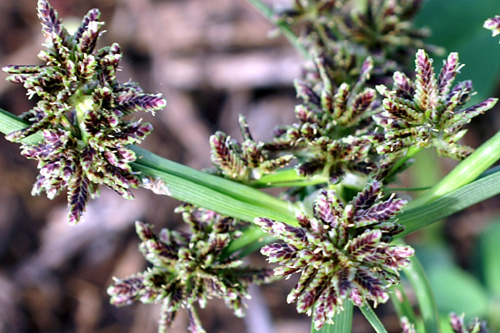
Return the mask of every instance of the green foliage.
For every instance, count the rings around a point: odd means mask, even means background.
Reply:
[[[484,317],[488,308],[488,294],[483,286],[472,276],[461,269],[451,264],[446,266],[442,266],[438,269],[433,269],[428,272],[430,283],[432,285],[438,307],[443,313],[448,313],[454,311],[461,313],[465,313],[469,316],[475,316]]]

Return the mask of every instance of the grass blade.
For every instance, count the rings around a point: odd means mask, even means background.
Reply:
[[[133,170],[138,171],[147,176],[157,177],[164,181],[172,197],[185,202],[208,209],[216,211],[221,214],[227,215],[247,221],[251,222],[257,217],[266,217],[282,221],[288,223],[296,224],[297,222],[293,213],[284,214],[280,211],[268,209],[233,197],[225,193],[218,192],[201,184],[155,169],[139,164],[133,163]]]
[[[345,299],[343,304],[344,310],[340,313],[339,313],[333,318],[334,324],[326,324],[319,330],[315,330],[314,325],[312,323],[311,333],[350,333],[352,329],[353,311],[353,303],[349,299]]]
[[[23,129],[29,126],[29,123],[21,119],[15,115],[11,113],[0,108],[0,132],[7,134]],[[41,133],[37,133],[30,136],[21,141],[24,143],[31,144],[35,144],[43,140]]]
[[[368,321],[374,329],[376,333],[387,333],[387,331],[383,325],[380,320],[371,307],[367,304],[363,305],[365,306],[360,307],[360,309],[363,314]]]
[[[459,188],[437,199],[430,203],[417,207],[406,210],[398,216],[398,221],[405,226],[405,230],[395,237],[401,237],[435,222],[500,193],[500,171],[496,172]]]
[[[436,185],[422,196],[410,204],[409,207],[416,207],[424,203],[433,201],[471,182],[476,179],[496,162],[500,159],[500,131],[483,144],[473,153],[457,166]]]

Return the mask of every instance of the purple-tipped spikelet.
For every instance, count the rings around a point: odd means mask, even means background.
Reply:
[[[223,216],[211,211],[186,204],[177,208],[176,212],[181,213],[185,222],[190,226],[191,234],[163,229],[158,236],[154,233],[151,226],[141,222],[136,222],[136,230],[141,241],[139,248],[152,267],[143,272],[124,279],[115,279],[115,283],[108,288],[108,293],[111,297],[111,303],[117,306],[128,305],[137,300],[143,303],[162,303],[159,332],[164,332],[171,324],[179,308],[187,309],[189,320],[189,331],[194,332],[205,332],[202,327],[195,306],[196,302],[204,309],[208,298],[215,297],[223,299],[228,307],[238,316],[244,316],[243,298],[248,297],[248,286],[252,283],[267,283],[274,279],[271,269],[259,269],[242,266],[243,262],[230,257],[221,258],[221,253],[231,240],[239,235],[237,228],[238,220]]]
[[[254,141],[250,133],[246,119],[241,114],[239,120],[240,129],[244,140],[241,144],[224,133],[219,131],[210,137],[211,155],[212,162],[218,169],[221,173],[227,177],[238,180],[258,179],[261,175],[272,172],[289,164],[294,159],[293,155],[288,154],[272,158],[263,150],[263,143],[258,143]]]
[[[482,321],[477,318],[472,321],[466,326],[464,323],[464,315],[460,316],[460,317],[454,313],[450,313],[450,322],[452,330],[456,333],[488,333],[487,324],[485,321]]]
[[[358,77],[353,80],[353,84],[342,83],[338,86],[334,79],[334,74],[338,64],[330,61],[323,55],[317,55],[314,60],[318,78],[305,81],[295,80],[297,95],[304,103],[295,107],[295,112],[298,122],[288,127],[283,127],[274,140],[263,144],[265,150],[280,152],[290,152],[298,157],[299,163],[296,167],[298,175],[308,177],[318,174],[326,174],[330,183],[337,183],[349,172],[366,175],[376,172],[379,157],[372,147],[383,135],[375,133],[374,124],[371,120],[371,116],[379,106],[375,98],[375,89],[363,87],[373,67],[373,60],[369,57],[362,63]]]
[[[438,77],[436,78],[432,62],[424,50],[418,50],[416,57],[416,78],[413,83],[404,73],[398,72],[394,74],[394,85],[392,90],[380,85],[376,88],[384,98],[383,102],[384,112],[372,116],[378,125],[385,129],[385,138],[377,147],[377,151],[382,154],[401,152],[411,146],[422,147],[435,147],[440,155],[460,160],[465,158],[474,150],[470,147],[459,145],[458,141],[466,132],[463,128],[472,118],[492,108],[497,102],[497,98],[490,98],[478,104],[466,108],[462,107],[472,94],[472,83],[468,81],[460,82],[452,88],[453,81],[462,66],[458,63],[458,53],[451,53],[445,61]]]
[[[314,217],[308,217],[302,214],[298,216],[299,226],[295,227],[266,218],[258,218],[254,221],[266,232],[281,239],[284,243],[271,244],[262,248],[261,252],[268,257],[268,261],[279,263],[274,275],[288,277],[296,272],[301,274],[299,281],[287,298],[288,303],[296,302],[298,312],[313,315],[314,326],[319,329],[327,322],[331,322],[335,314],[343,310],[342,305],[344,299],[349,298],[358,306],[362,306],[366,301],[371,300],[376,304],[385,302],[389,299],[388,286],[398,282],[398,271],[410,263],[408,258],[413,255],[413,249],[407,246],[389,245],[392,237],[403,230],[402,226],[390,220],[400,212],[405,204],[404,200],[392,197],[382,202],[381,183],[372,182],[350,202],[345,205],[338,199],[335,191],[321,190],[315,201],[313,209]]]
[[[492,30],[492,35],[495,36],[499,35],[500,33],[500,15],[497,15],[493,18],[487,19],[484,24],[483,27],[487,29]]]
[[[40,100],[35,107],[20,116],[31,124],[26,128],[9,134],[6,138],[12,141],[19,141],[42,130],[45,141],[36,145],[22,144],[22,154],[29,158],[38,160],[40,173],[33,189],[35,195],[45,190],[50,199],[64,189],[68,189],[69,223],[75,223],[80,220],[89,199],[97,195],[98,185],[103,184],[128,199],[134,198],[128,189],[140,186],[139,178],[132,173],[130,165],[136,158],[135,153],[125,146],[139,143],[153,130],[150,124],[124,120],[123,116],[139,111],[154,112],[163,108],[167,102],[158,95],[144,94],[135,82],[118,83],[115,76],[121,57],[120,47],[116,44],[96,50],[96,43],[102,33],[103,22],[99,22],[100,12],[96,9],[90,10],[75,33],[71,36],[63,25],[57,13],[47,0],[38,0],[38,11],[47,50],[41,51],[39,57],[46,65],[20,66],[7,66],[2,69],[11,75],[7,78],[11,82],[23,84],[29,97],[38,96]]]
[[[402,333],[416,333],[415,325],[411,323],[410,322],[407,317],[402,317],[401,320]]]
[[[429,33],[426,29],[415,28],[413,21],[424,0],[368,0],[363,2],[363,6],[358,6],[356,2],[343,0],[330,1],[316,0],[300,0],[291,2],[291,8],[284,8],[274,13],[278,20],[286,24],[299,24],[306,27],[301,39],[310,53],[314,52],[318,54],[327,53],[333,58],[342,59],[344,70],[336,75],[337,79],[341,79],[343,73],[351,71],[352,58],[369,54],[376,55],[377,75],[385,73],[392,67],[399,66],[404,67],[409,55],[413,54],[416,48],[426,48],[432,50],[437,48],[424,44],[423,39],[427,37]],[[351,52],[348,57],[343,56],[341,48],[346,46]]]

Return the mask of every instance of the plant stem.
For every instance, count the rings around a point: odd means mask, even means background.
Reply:
[[[297,36],[293,31],[290,26],[290,25],[283,21],[277,21],[274,16],[272,9],[270,8],[260,0],[248,0],[257,10],[273,24],[274,24],[279,28],[282,33],[289,41],[296,50],[306,59],[312,59],[309,53],[307,50],[302,44]]]
[[[248,185],[258,188],[273,187],[281,187],[304,186],[315,185],[325,183],[327,183],[327,178],[323,175],[316,175],[312,177],[306,177],[298,175],[296,170],[292,168],[288,168],[286,169],[282,169],[270,174],[263,175],[261,178],[248,182]]]
[[[273,237],[271,237],[266,233],[259,227],[254,224],[243,231],[243,234],[238,238],[231,241],[229,245],[225,248],[221,254],[221,258],[225,258],[238,251],[244,248],[246,248],[256,243],[260,243],[261,246],[268,244],[275,240]]]
[[[396,173],[398,169],[402,166],[410,159],[423,149],[422,148],[412,147],[410,147],[406,153],[405,156],[398,160],[394,166],[393,167],[391,171],[385,178],[389,178]]]
[[[403,284],[399,282],[399,284],[391,286],[390,290],[391,290],[390,294],[391,302],[399,318],[406,317],[413,325],[417,326],[417,321],[416,316],[411,303],[408,298],[405,291]],[[418,326],[416,331],[421,332],[418,330]]]
[[[440,333],[439,324],[439,313],[435,302],[433,293],[431,289],[423,268],[416,256],[410,257],[411,266],[403,269],[404,273],[412,285],[416,295],[423,321],[426,333]],[[398,241],[397,244],[405,244],[401,241]]]

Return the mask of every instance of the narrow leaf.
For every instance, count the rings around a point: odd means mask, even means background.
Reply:
[[[484,200],[500,193],[500,171],[497,171],[492,174],[479,179],[456,190],[452,191],[430,203],[422,205],[421,201],[419,206],[411,203],[412,208],[405,211],[397,216],[399,223],[405,225],[405,230],[395,237],[402,237],[410,233],[440,220]]]
[[[387,333],[387,331],[383,325],[380,320],[371,307],[367,304],[359,308],[365,317],[371,325],[375,331],[375,332],[380,333]]]
[[[497,132],[495,135],[483,144],[473,153],[464,160],[436,185],[422,196],[407,205],[407,208],[413,208],[441,197],[459,188],[464,185],[469,183],[475,179],[482,173],[495,163],[500,157],[500,132]],[[497,193],[490,195],[491,196]]]
[[[344,310],[336,315],[333,319],[333,324],[326,323],[320,330],[314,330],[314,324],[312,324],[311,333],[350,333],[352,329],[353,311],[353,303],[349,299],[345,299],[343,305]]]

